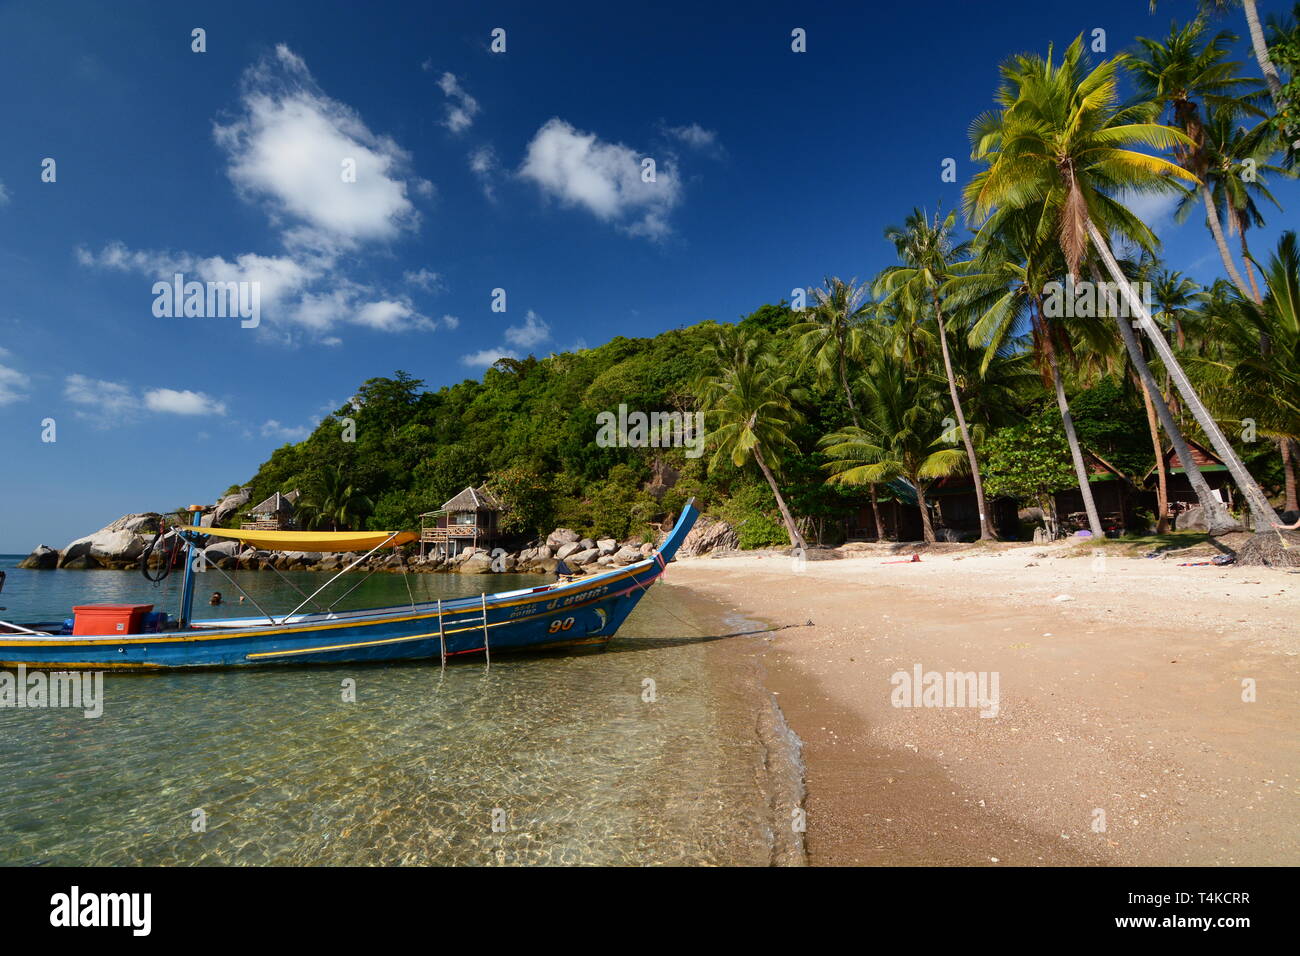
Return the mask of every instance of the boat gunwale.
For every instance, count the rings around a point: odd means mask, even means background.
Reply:
[[[184,632],[166,632],[138,635],[43,635],[39,637],[3,636],[0,640],[0,648],[60,646],[83,646],[179,643],[230,639],[246,636],[279,636],[349,627],[397,623],[438,616],[437,609],[415,613],[396,613],[389,616],[398,606],[344,612],[348,617],[340,616],[317,621],[278,625],[273,624],[253,625],[207,626]],[[617,570],[578,580],[552,584],[543,589],[519,589],[485,596],[489,607],[500,609],[550,601],[558,595],[577,595],[602,583],[611,583],[640,573],[658,562],[659,555],[657,551],[650,557]],[[442,616],[480,610],[484,598],[482,594],[477,601],[471,595],[442,603]],[[529,595],[521,600],[502,601],[519,594]],[[581,606],[588,602],[580,602],[572,606]],[[507,623],[528,618],[517,618]]]

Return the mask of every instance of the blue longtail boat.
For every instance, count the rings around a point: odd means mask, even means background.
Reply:
[[[607,643],[646,592],[664,573],[699,515],[691,501],[684,508],[672,530],[654,552],[641,561],[590,576],[524,589],[432,603],[323,613],[298,613],[315,595],[284,616],[197,621],[191,619],[198,555],[209,534],[265,543],[273,539],[296,550],[353,551],[371,545],[370,554],[414,540],[410,532],[242,532],[185,526],[177,530],[192,557],[185,562],[181,614],[175,628],[153,633],[60,634],[37,625],[24,626],[0,621],[0,666],[66,670],[71,669],[151,670],[315,663],[328,664],[450,658],[468,655]],[[339,572],[339,577],[364,561],[364,556]]]

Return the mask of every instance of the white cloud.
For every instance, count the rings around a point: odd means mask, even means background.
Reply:
[[[374,134],[351,108],[327,96],[316,83],[303,61],[284,45],[278,45],[274,55],[245,71],[242,114],[228,124],[214,126],[215,141],[228,153],[230,179],[247,197],[267,199],[275,212],[323,234],[321,238],[349,245],[359,240],[390,239],[419,221],[408,195],[404,176],[411,159],[391,138]],[[355,181],[345,181],[345,163],[355,172]]]
[[[4,205],[8,203],[11,198],[7,189],[2,181],[0,181],[0,205]]]
[[[389,241],[417,228],[419,218],[407,193],[432,194],[432,183],[409,175],[410,156],[391,139],[372,132],[353,109],[327,96],[317,85],[303,60],[282,44],[273,54],[245,71],[239,113],[214,127],[215,140],[228,158],[228,173],[242,199],[263,205],[283,244],[283,254],[241,253],[230,258],[182,252],[134,250],[115,240],[96,252],[78,247],[77,258],[85,266],[141,273],[152,283],[182,272],[187,280],[259,282],[262,323],[257,334],[292,342],[302,330],[327,346],[342,341],[331,330],[344,323],[390,332],[436,328],[438,324],[416,312],[407,298],[376,285],[351,280],[342,268],[364,243]],[[406,275],[404,280],[432,290],[440,277],[426,268]],[[344,182],[342,160],[356,162],[356,182]],[[141,309],[149,308],[154,296],[141,292]]]
[[[460,323],[459,317],[448,314],[444,314],[441,319],[442,322],[445,327],[453,330],[459,327]]]
[[[417,270],[404,272],[403,281],[408,284],[417,286],[431,292],[442,291],[444,287],[441,274],[423,267]]]
[[[77,417],[89,420],[101,427],[126,423],[135,419],[140,407],[139,401],[126,384],[94,379],[78,374],[72,374],[65,380],[64,395],[68,401],[79,407],[74,411]]]
[[[505,337],[508,343],[521,349],[529,349],[549,339],[550,335],[550,326],[532,310],[528,310],[523,325],[508,327],[505,332]]]
[[[468,157],[469,167],[478,179],[485,196],[493,202],[496,198],[494,181],[499,166],[495,150],[489,145],[483,145],[471,151]]]
[[[499,349],[487,349],[461,356],[460,361],[463,365],[479,368],[487,368],[502,358],[519,358],[518,354],[508,350],[497,348]]]
[[[656,163],[656,182],[645,182],[642,178],[642,160],[646,157],[623,145],[603,142],[594,134],[579,131],[562,119],[553,118],[539,129],[527,147],[527,155],[519,171],[519,175],[536,183],[543,192],[565,204],[583,207],[603,221],[616,224],[630,234],[656,239],[662,238],[672,231],[666,217],[681,199],[681,186],[672,158],[666,156]]]
[[[27,398],[26,390],[30,384],[30,378],[26,375],[4,365],[0,365],[0,406],[20,401]],[[3,357],[9,353],[0,348],[0,357]]]
[[[486,368],[501,358],[521,358],[521,351],[525,352],[550,339],[550,326],[532,310],[527,310],[523,324],[509,327],[505,330],[504,337],[509,345],[486,349],[461,356],[460,362],[468,367]],[[451,318],[458,324],[454,317],[444,316],[444,321]]]
[[[443,124],[452,132],[458,134],[471,126],[475,116],[481,110],[477,100],[466,92],[455,75],[445,71],[439,81],[439,87],[448,99],[446,106],[446,114]]]
[[[94,379],[80,374],[71,374],[65,379],[64,396],[74,406],[77,417],[88,420],[102,428],[133,422],[145,411],[163,414],[224,416],[227,410],[225,405],[200,392],[162,388],[148,389],[140,397],[125,383]]]
[[[723,152],[716,132],[702,127],[696,122],[685,126],[671,127],[664,127],[664,133],[688,146],[706,153],[717,155]]]
[[[269,419],[260,427],[260,434],[264,437],[296,442],[304,439],[311,433],[311,429],[305,426],[291,427],[282,425],[278,420]]]
[[[150,389],[144,393],[144,407],[151,411],[161,413],[191,416],[204,415],[214,415],[221,416],[226,414],[226,406],[203,393],[187,390],[175,390],[167,388]]]

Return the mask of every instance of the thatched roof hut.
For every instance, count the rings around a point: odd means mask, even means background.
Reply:
[[[483,486],[476,489],[471,486],[466,488],[443,504],[440,510],[451,513],[475,512],[484,511],[500,511],[502,507],[500,501]]]

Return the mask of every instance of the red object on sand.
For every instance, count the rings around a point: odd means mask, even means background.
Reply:
[[[919,554],[914,553],[911,559],[895,561],[890,561],[880,562],[884,564],[913,563],[917,563],[921,561]]]

